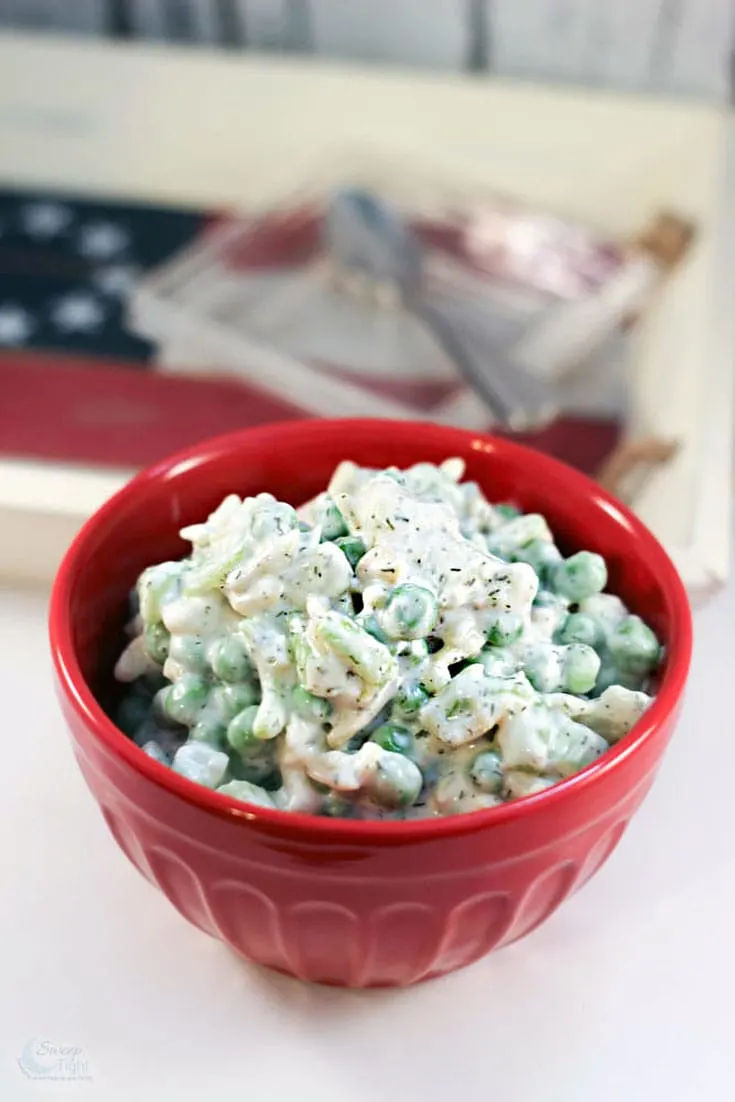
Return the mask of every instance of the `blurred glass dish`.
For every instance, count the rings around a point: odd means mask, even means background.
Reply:
[[[426,251],[418,236],[392,206],[370,192],[359,189],[343,189],[336,191],[325,208],[322,233],[338,288],[345,285],[346,291],[369,296],[391,308],[402,308],[423,322],[467,383],[487,405],[490,413],[499,424],[518,429],[538,426],[552,420],[556,410],[556,398],[552,386],[528,372],[504,350],[491,330],[484,326],[484,311],[458,300],[453,304],[452,298],[433,288],[427,276]]]
[[[315,184],[252,216],[216,223],[202,240],[140,283],[130,301],[131,325],[159,345],[161,366],[184,366],[216,368],[296,403],[307,412],[324,416],[360,414],[425,418],[477,428],[498,424],[485,403],[469,391],[449,353],[383,281],[374,281],[374,294],[345,294],[345,281],[337,279],[323,224],[335,188]],[[521,208],[503,215],[507,229],[504,249],[467,250],[473,224],[498,206],[491,197],[462,196],[404,178],[354,170],[355,184],[389,201],[422,249],[422,281],[428,301],[441,301],[443,314],[454,331],[460,326],[469,344],[501,349],[506,355],[561,298],[549,286],[553,240],[542,239],[544,262],[534,266],[529,259],[528,213]],[[563,289],[599,287],[602,277],[619,268],[623,257],[613,244],[571,223],[569,233],[576,241],[587,235],[587,253],[560,247],[555,268],[570,273]],[[567,414],[620,419],[620,372],[583,371],[584,385],[563,386],[557,402]],[[605,342],[604,359],[618,365],[625,359],[625,338]]]

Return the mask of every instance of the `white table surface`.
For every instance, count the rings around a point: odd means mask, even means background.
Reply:
[[[5,708],[0,791],[0,1098],[11,1102],[54,1097],[155,1102],[241,1098],[253,1102],[359,1102],[407,1099],[520,1102],[686,1102],[734,1099],[735,858],[732,778],[735,774],[735,738],[721,698],[733,683],[732,655],[735,651],[735,580],[729,589],[696,615],[696,646],[691,686],[683,718],[652,793],[606,868],[549,922],[527,939],[453,976],[396,992],[353,992],[307,986],[238,961],[227,949],[190,926],[117,850],[73,760],[51,685],[45,630],[45,595],[0,592],[0,696]],[[19,1068],[18,1057],[32,1040],[79,1048],[78,1067],[91,1078],[72,1082],[29,1080]]]

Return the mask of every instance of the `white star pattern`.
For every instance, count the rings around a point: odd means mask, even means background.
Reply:
[[[109,259],[124,250],[129,243],[129,235],[125,229],[116,223],[99,221],[90,223],[81,227],[79,234],[77,246],[80,254],[90,259],[99,260]]]
[[[41,238],[50,238],[57,235],[67,228],[72,219],[72,211],[66,206],[60,203],[52,202],[37,202],[24,205],[21,209],[20,216],[24,231],[32,237]]]
[[[128,294],[133,288],[140,273],[138,268],[132,265],[118,264],[99,269],[93,274],[93,278],[100,291],[112,297],[122,297]]]
[[[51,312],[52,321],[60,330],[66,333],[78,332],[89,333],[99,328],[104,320],[104,310],[96,298],[89,294],[81,292],[77,292],[69,294],[58,300]]]
[[[0,304],[0,346],[16,346],[25,343],[31,334],[33,327],[32,319],[28,312],[20,306],[12,303]]]

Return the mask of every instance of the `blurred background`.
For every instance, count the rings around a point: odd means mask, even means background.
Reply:
[[[66,33],[220,46],[225,49],[305,53],[347,60],[461,72],[489,72],[497,75],[725,100],[732,96],[734,0],[0,0],[0,25]]]
[[[735,374],[732,287],[735,277],[735,0],[0,0],[0,578],[48,581],[66,544],[83,519],[137,468],[215,432],[299,416],[385,416],[508,434],[582,469],[631,504],[667,546],[697,599],[721,586],[729,570],[729,506]]]

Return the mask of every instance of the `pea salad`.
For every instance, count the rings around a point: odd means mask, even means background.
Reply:
[[[451,458],[437,466],[423,462],[407,469],[372,470],[345,461],[338,466],[326,491],[298,510],[266,493],[243,499],[230,494],[204,522],[182,529],[193,550],[187,558],[151,566],[142,573],[133,594],[127,644],[114,671],[126,688],[113,716],[120,728],[150,756],[191,780],[250,804],[317,815],[358,819],[418,819],[468,812],[538,792],[592,763],[631,728],[650,703],[649,689],[662,653],[655,633],[616,596],[605,592],[608,571],[601,555],[582,550],[564,559],[543,516],[488,502],[476,482],[462,482],[464,462]]]

